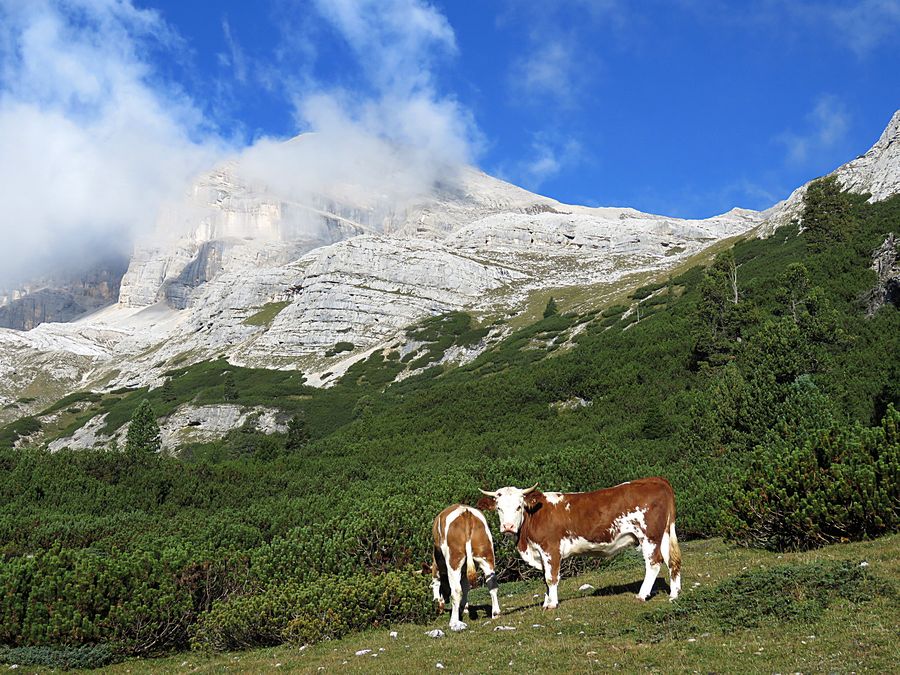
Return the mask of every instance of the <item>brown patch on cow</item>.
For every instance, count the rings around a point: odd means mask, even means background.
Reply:
[[[533,541],[546,550],[545,545],[556,544],[568,532],[594,542],[607,542],[616,519],[637,509],[643,509],[647,536],[653,541],[659,543],[663,535],[675,518],[674,492],[665,478],[645,478],[611,488],[581,493],[566,493],[564,501],[552,505],[541,492],[534,492],[524,497],[529,517],[524,520],[520,541],[520,548],[524,547],[525,539]]]
[[[492,511],[496,509],[496,502],[494,498],[486,496],[482,496],[478,501],[476,505],[476,508],[483,511],[487,510]]]

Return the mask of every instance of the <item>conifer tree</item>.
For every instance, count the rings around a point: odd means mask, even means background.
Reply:
[[[161,449],[160,429],[156,421],[154,412],[148,400],[144,399],[134,413],[127,433],[125,449],[126,453],[133,457],[141,457],[155,455]]]
[[[299,414],[293,416],[288,424],[288,428],[287,437],[285,445],[286,449],[290,451],[296,451],[302,449],[309,441],[309,434],[307,430],[305,420]]]
[[[552,295],[549,299],[547,304],[543,313],[543,317],[546,318],[559,314],[557,305]]]
[[[229,401],[236,401],[239,397],[239,393],[232,374],[231,371],[226,371],[223,376],[224,391],[223,396],[224,400]]]

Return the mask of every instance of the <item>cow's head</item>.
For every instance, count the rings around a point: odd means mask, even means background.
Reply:
[[[494,492],[479,490],[490,499],[479,502],[479,506],[491,510],[496,510],[499,516],[501,533],[513,535],[517,534],[521,528],[524,520],[526,506],[526,496],[537,488],[537,483],[533,486],[524,490],[514,487],[507,487],[501,488]]]

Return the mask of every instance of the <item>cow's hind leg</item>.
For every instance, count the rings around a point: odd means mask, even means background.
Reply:
[[[642,601],[646,601],[650,594],[661,567],[660,547],[647,537],[643,537],[640,547],[645,561],[645,577],[643,582],[636,597]]]
[[[678,597],[681,586],[681,555],[674,524],[673,522],[669,527],[668,531],[663,534],[662,540],[660,548],[662,557],[669,571],[670,589],[670,601],[674,601]]]
[[[445,605],[445,601],[441,591],[442,570],[438,563],[438,557],[443,558],[442,553],[435,547],[433,552],[432,573],[432,583],[433,599],[437,604],[439,613],[444,611]]]
[[[463,596],[463,575],[464,559],[462,559],[455,568],[450,564],[448,564],[448,578],[450,587],[451,603],[451,609],[450,626],[451,630],[458,631],[464,630],[468,627],[461,619],[461,611]],[[466,587],[468,583],[466,579]]]
[[[438,611],[441,613],[445,610],[446,604],[450,599],[450,591],[446,558],[444,553],[439,547],[435,546],[433,550],[432,581],[433,599],[438,603]]]

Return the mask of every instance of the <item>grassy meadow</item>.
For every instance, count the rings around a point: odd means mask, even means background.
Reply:
[[[689,602],[704,595],[695,620],[662,620],[674,612],[667,599],[667,585],[661,576],[650,600],[643,604],[634,598],[642,576],[642,562],[635,556],[624,555],[608,566],[561,581],[559,609],[545,613],[540,607],[544,587],[538,580],[501,585],[501,617],[489,619],[489,599],[484,588],[475,589],[469,599],[478,616],[463,633],[450,633],[446,614],[427,623],[386,626],[303,648],[296,646],[214,654],[179,654],[163,659],[129,660],[109,668],[112,673],[312,672],[405,673],[437,672],[439,663],[450,673],[517,672],[856,672],[892,672],[897,661],[896,638],[900,628],[896,579],[900,573],[900,537],[895,535],[872,542],[834,545],[801,554],[780,554],[731,546],[718,539],[689,541],[684,544],[685,578],[684,598]],[[789,596],[768,616],[759,611],[760,626],[733,626],[721,620],[718,613],[739,614],[755,603],[765,607],[769,588],[757,588],[755,593],[729,595],[718,588],[748,572],[767,572],[791,565],[818,563],[829,565],[845,561],[854,567],[865,561],[872,581],[871,597],[847,599],[838,587],[825,606],[816,605],[816,587],[788,584]],[[446,633],[437,640],[424,634],[437,627]],[[579,592],[584,583],[594,588]],[[503,625],[516,630],[496,630]]]

